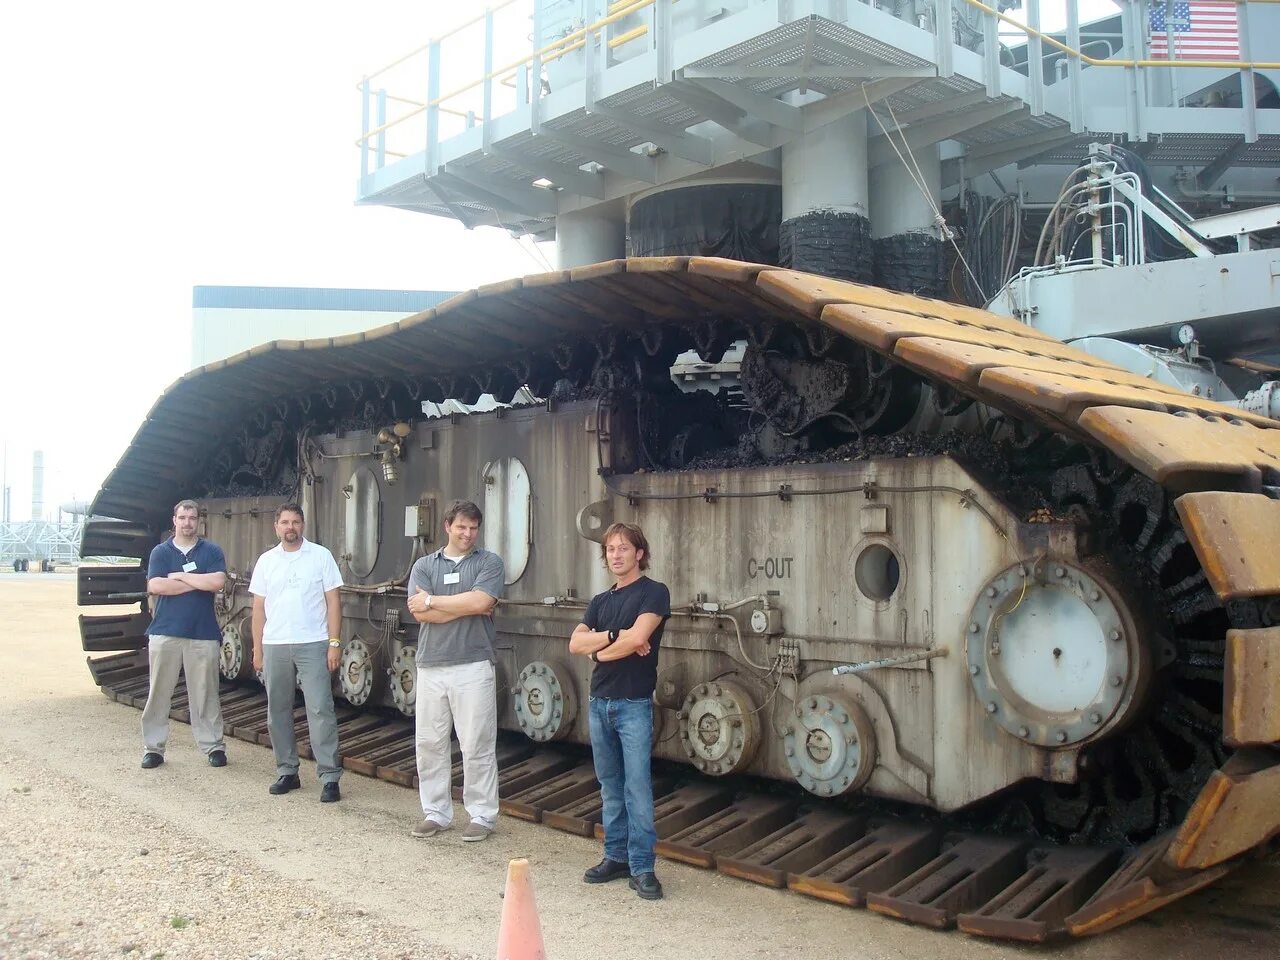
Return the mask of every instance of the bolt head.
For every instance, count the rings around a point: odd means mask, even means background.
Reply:
[[[969,626],[969,631],[971,634],[975,634],[979,632],[980,627],[977,622],[971,622]]]
[[[1112,641],[1118,641],[1121,639],[1122,635],[1120,631],[1116,629],[1110,630],[1109,636]]]
[[[998,705],[993,701],[989,701],[986,705],[986,711],[990,714],[996,713],[998,709]]]
[[[993,586],[988,588],[986,592],[988,597],[994,598],[998,592],[996,588]]]
[[[787,745],[785,748],[785,754],[787,757],[791,757],[795,755],[795,750],[793,746]]]
[[[1056,567],[1054,572],[1056,577],[1061,578],[1065,576],[1066,572],[1065,568],[1061,566]]]
[[[1096,724],[1100,724],[1102,717],[1098,712],[1091,712],[1088,717],[1091,723]]]
[[[1113,676],[1111,680],[1111,685],[1114,687],[1120,687],[1123,683],[1123,678],[1119,676]]]
[[[1018,733],[1019,737],[1024,738],[1028,738],[1030,731],[1026,726],[1019,726]]]
[[[1055,736],[1056,742],[1061,743],[1065,743],[1067,739],[1067,734],[1063,731],[1058,731]]]

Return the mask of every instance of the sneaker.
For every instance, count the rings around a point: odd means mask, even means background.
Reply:
[[[487,839],[493,832],[493,828],[484,825],[473,820],[462,830],[461,839],[466,842],[478,842]]]
[[[631,876],[628,863],[615,861],[605,857],[599,864],[586,870],[583,876],[584,882],[594,884],[609,882],[616,879]]]
[[[647,872],[633,876],[629,882],[629,887],[637,892],[640,898],[648,900],[657,900],[663,898],[663,891],[660,883],[653,872]]]
[[[270,794],[275,795],[280,795],[285,794],[292,790],[300,789],[301,784],[298,774],[292,775],[281,775],[268,789]]]
[[[225,767],[227,764],[227,759],[225,751],[221,750],[214,750],[208,756],[208,762],[211,767]]]
[[[325,803],[338,802],[341,798],[340,788],[338,781],[330,781],[323,784],[320,798],[320,802]]]
[[[146,752],[141,762],[141,768],[146,769],[153,769],[163,764],[164,760],[163,755],[155,752]]]
[[[438,822],[428,818],[423,820],[411,829],[411,836],[421,839],[430,838],[449,828]]]

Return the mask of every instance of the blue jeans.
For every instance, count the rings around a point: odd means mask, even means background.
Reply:
[[[613,699],[592,697],[590,701],[590,734],[596,775],[601,785],[603,822],[605,833],[605,856],[612,861],[628,863],[632,876],[654,871],[656,836],[655,826],[650,762],[653,736],[652,705],[650,700]]]

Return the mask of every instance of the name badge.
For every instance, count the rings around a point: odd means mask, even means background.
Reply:
[[[197,568],[197,564],[193,561],[188,561],[183,564],[182,571],[189,573],[196,572]]]
[[[458,584],[460,581],[460,574],[456,572],[453,573],[443,574],[442,582],[446,585]]]

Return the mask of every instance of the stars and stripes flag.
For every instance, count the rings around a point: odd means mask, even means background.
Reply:
[[[1236,3],[1225,0],[1152,0],[1150,11],[1151,59],[1189,59],[1234,60],[1240,57],[1239,32]]]

